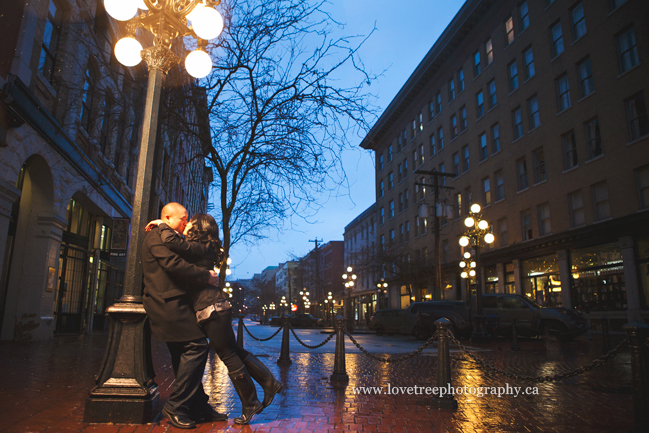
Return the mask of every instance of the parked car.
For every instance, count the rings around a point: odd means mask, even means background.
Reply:
[[[530,336],[543,335],[547,332],[555,335],[562,341],[570,341],[586,330],[586,320],[579,312],[565,308],[553,308],[543,307],[527,297],[515,294],[483,294],[482,298],[483,314],[487,316],[497,316],[499,320],[498,335],[510,336],[512,332],[512,323],[516,318],[518,335]],[[477,307],[475,295],[471,301],[471,314],[475,315]]]
[[[309,314],[300,313],[296,315],[288,315],[290,323],[293,328],[307,328],[320,327],[324,326],[324,321]],[[281,326],[283,323],[283,318],[280,316],[275,316],[270,319],[269,326]]]
[[[382,335],[385,333],[399,333],[401,328],[405,310],[401,309],[386,309],[376,311],[370,318],[369,329],[375,331],[377,335]]]
[[[462,301],[428,301],[413,303],[406,309],[401,330],[405,334],[414,336],[418,339],[423,340],[430,338],[436,330],[435,321],[443,317],[451,321],[451,331],[457,336],[471,333],[470,311]]]

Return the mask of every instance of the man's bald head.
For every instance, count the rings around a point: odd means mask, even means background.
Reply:
[[[188,213],[184,206],[180,204],[175,202],[171,202],[164,206],[161,212],[161,220],[164,222],[170,227],[178,232],[182,233],[187,223]]]

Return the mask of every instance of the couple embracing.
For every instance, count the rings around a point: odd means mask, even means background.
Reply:
[[[248,424],[254,415],[262,411],[283,388],[264,364],[252,354],[237,346],[232,326],[232,308],[218,285],[218,279],[214,266],[220,267],[223,257],[218,227],[213,217],[205,214],[196,214],[189,221],[186,209],[178,203],[169,203],[162,209],[161,219],[149,223],[142,248],[142,258],[144,289],[143,304],[149,318],[152,332],[156,339],[166,342],[171,356],[173,370],[176,378],[172,392],[162,411],[172,425],[178,428],[194,428],[197,422],[226,421],[227,415],[216,412],[208,402],[208,397],[203,388],[202,381],[210,345],[226,366],[233,385],[242,403],[242,415],[233,420],[238,424]],[[263,403],[258,400],[253,379],[260,384],[264,392]]]

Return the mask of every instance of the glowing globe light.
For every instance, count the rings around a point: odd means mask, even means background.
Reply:
[[[148,8],[145,3],[144,0],[136,0],[137,6],[139,9],[144,10],[148,10]]]
[[[475,213],[479,213],[481,209],[480,205],[476,203],[475,203],[471,205],[470,210],[471,212]]]
[[[343,279],[347,279],[348,278],[347,274],[343,274],[342,277]]]
[[[467,272],[462,272],[461,275],[462,278],[467,278],[468,276]]]
[[[465,236],[464,236],[459,239],[459,244],[462,246],[467,246],[469,243],[469,238]]]
[[[495,239],[494,235],[490,233],[489,233],[485,235],[485,242],[489,244],[493,243]]]
[[[140,63],[142,59],[140,54],[143,48],[141,44],[133,37],[124,37],[117,42],[115,46],[115,55],[118,61],[125,66],[131,67]]]
[[[466,267],[466,262],[462,261],[459,263],[459,266],[462,268]]]
[[[470,267],[472,268],[475,268],[477,265],[475,261],[473,261],[470,263]]]
[[[464,258],[468,258],[467,259],[471,257],[471,253],[467,251],[467,252],[464,253]]]
[[[186,17],[188,21],[192,22],[198,18],[201,15],[202,11],[206,6],[202,3],[198,3]]]
[[[475,220],[471,217],[467,217],[464,221],[465,226],[470,227],[471,227],[475,224]]]
[[[138,3],[131,0],[104,0],[104,5],[107,13],[113,18],[119,21],[126,21],[132,18],[136,15],[138,8]]]
[[[223,30],[224,24],[223,18],[217,10],[208,7],[204,7],[193,17],[192,24],[193,29],[197,35],[199,37],[206,40],[210,40],[219,36]]]
[[[478,228],[482,230],[483,230],[487,229],[488,225],[488,222],[484,220],[480,220],[478,223]]]
[[[347,272],[350,272],[351,274],[352,270],[352,267],[350,266],[351,267],[347,267]]]
[[[476,271],[472,269],[469,271],[469,275],[473,277],[474,276],[476,275]]]

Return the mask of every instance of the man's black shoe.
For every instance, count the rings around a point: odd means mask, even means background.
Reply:
[[[169,420],[169,422],[172,426],[183,429],[192,429],[196,427],[196,423],[186,415],[182,414],[173,414],[163,407],[162,412]]]
[[[225,421],[228,419],[228,415],[217,412],[213,407],[208,406],[199,412],[190,412],[190,418],[199,423],[206,422]]]

